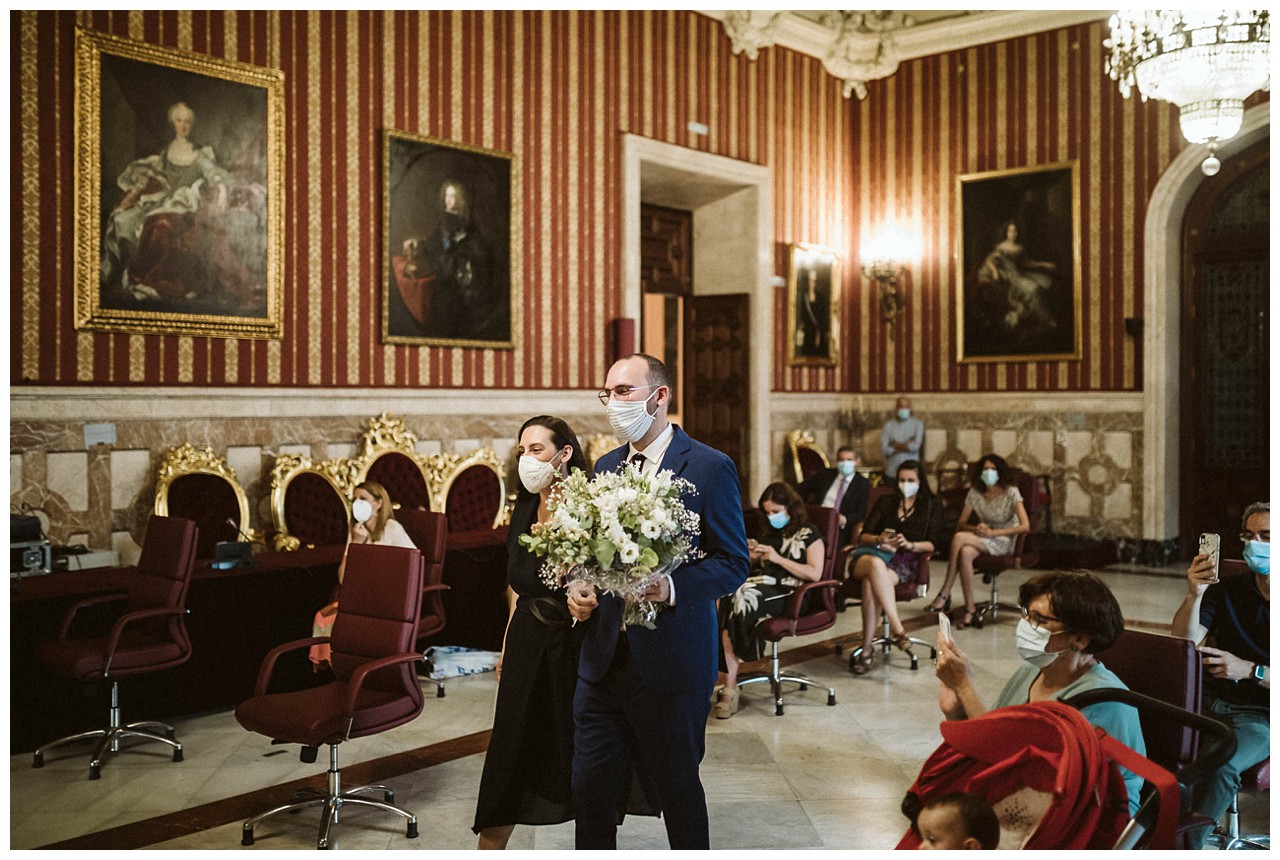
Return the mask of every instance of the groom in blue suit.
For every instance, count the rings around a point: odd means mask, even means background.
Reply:
[[[698,769],[705,750],[705,728],[717,672],[718,627],[715,600],[736,590],[745,580],[749,567],[737,469],[726,455],[696,441],[667,420],[670,389],[666,367],[654,357],[638,353],[619,360],[610,368],[602,396],[615,432],[627,443],[600,458],[595,472],[618,471],[626,462],[639,462],[646,473],[663,470],[690,481],[698,492],[681,498],[687,508],[700,516],[701,530],[695,545],[703,554],[652,585],[645,596],[660,606],[653,631],[641,626],[621,627],[622,603],[612,595],[571,591],[569,605],[574,617],[587,622],[574,701],[573,795],[577,848],[615,848],[619,799],[630,783],[633,766],[658,795],[671,849],[709,849],[707,807]]]

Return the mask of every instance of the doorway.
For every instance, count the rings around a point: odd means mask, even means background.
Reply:
[[[1269,499],[1269,137],[1226,162],[1222,173],[1201,185],[1189,204],[1183,227],[1182,339],[1181,376],[1183,383],[1180,414],[1182,427],[1180,541],[1184,557],[1192,555],[1200,532],[1215,532],[1223,537],[1224,554],[1238,557],[1237,535],[1243,510],[1250,502]]]

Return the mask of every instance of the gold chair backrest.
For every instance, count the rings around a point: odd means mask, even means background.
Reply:
[[[826,454],[816,442],[811,431],[797,429],[790,431],[787,437],[787,451],[789,455],[791,468],[795,485],[803,482],[805,476],[801,461],[801,448],[815,455],[821,460],[823,468],[830,467],[830,462]]]
[[[157,472],[153,510],[156,515],[163,516],[178,515],[196,520],[198,527],[202,524],[201,512],[194,510],[175,510],[170,498],[175,483],[185,477],[197,475],[206,475],[225,482],[234,496],[237,511],[233,514],[238,530],[247,536],[251,535],[250,509],[247,496],[234,471],[221,456],[217,455],[211,447],[182,444],[168,449]],[[223,525],[224,518],[220,512],[206,510],[201,537],[202,557],[208,557],[212,550],[215,529]],[[233,537],[228,532],[225,536],[231,540],[238,540],[239,536]]]

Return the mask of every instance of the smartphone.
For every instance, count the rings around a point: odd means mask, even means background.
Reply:
[[[1217,582],[1219,578],[1220,546],[1220,535],[1213,533],[1202,533],[1199,538],[1198,553],[1209,557],[1213,565],[1213,574],[1210,582]]]
[[[947,641],[954,643],[952,632],[951,618],[944,612],[939,612],[938,617],[939,627]]]

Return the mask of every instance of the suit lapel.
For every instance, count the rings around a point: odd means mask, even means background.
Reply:
[[[689,454],[691,447],[690,437],[677,425],[673,425],[673,437],[663,458],[661,469],[665,471],[669,470],[677,477],[681,476],[689,461]]]

